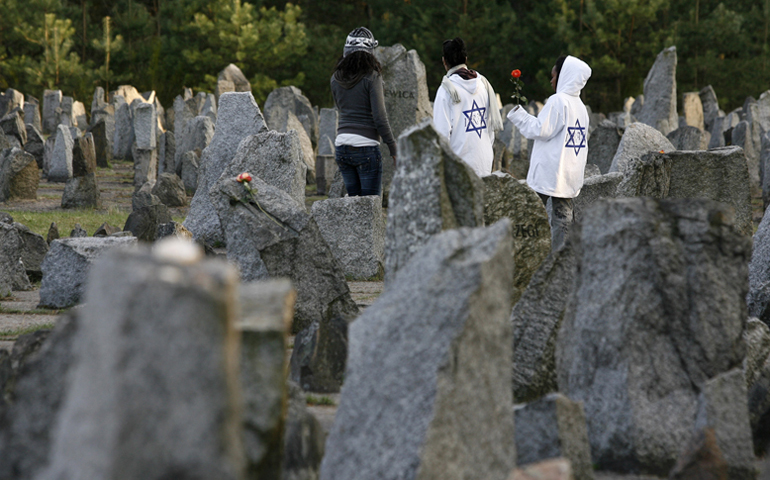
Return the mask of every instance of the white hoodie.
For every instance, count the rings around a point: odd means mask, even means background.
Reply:
[[[494,133],[489,111],[490,99],[495,99],[494,106],[499,109],[492,86],[487,89],[488,82],[482,80],[482,75],[477,73],[477,78],[465,80],[458,75],[450,75],[449,80],[455,86],[460,99],[459,103],[453,102],[447,89],[443,86],[439,87],[434,102],[433,122],[437,132],[448,138],[452,149],[461,159],[471,166],[479,177],[491,174],[494,155],[493,151]]]
[[[578,196],[583,185],[585,167],[587,159],[587,135],[589,124],[589,119],[587,111],[579,96],[591,75],[591,68],[584,62],[569,55],[565,60],[558,78],[557,93],[550,97],[537,117],[532,116],[521,107],[509,112],[507,117],[521,132],[527,139],[535,139],[526,183],[538,193],[561,198],[573,198]]]

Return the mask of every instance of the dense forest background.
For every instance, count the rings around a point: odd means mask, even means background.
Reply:
[[[504,99],[509,95],[508,73],[515,68],[522,70],[527,97],[541,100],[550,94],[549,73],[555,59],[563,52],[578,56],[590,63],[594,71],[583,98],[596,111],[620,111],[624,97],[641,94],[645,76],[661,49],[676,44],[678,55],[678,91],[695,91],[711,83],[725,111],[741,106],[747,96],[756,96],[770,88],[770,0],[458,0],[297,0],[293,3],[272,0],[0,0],[0,90],[12,87],[41,99],[44,88],[58,88],[87,104],[97,84],[109,90],[121,84],[132,84],[142,91],[155,90],[165,106],[186,87],[213,92],[217,73],[229,63],[237,64],[251,81],[256,99],[261,104],[272,89],[285,85],[298,85],[314,104],[330,106],[329,78],[348,32],[361,24],[370,28],[383,46],[401,43],[408,49],[416,49],[426,66],[432,97],[444,72],[441,62],[442,40],[460,35],[468,43],[469,65],[486,75]]]

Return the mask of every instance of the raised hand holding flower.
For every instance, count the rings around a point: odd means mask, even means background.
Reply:
[[[527,98],[522,95],[521,92],[523,85],[524,85],[520,78],[521,76],[521,71],[518,69],[514,69],[511,73],[511,77],[510,81],[514,84],[514,92],[511,97],[515,102],[516,105],[526,104]]]

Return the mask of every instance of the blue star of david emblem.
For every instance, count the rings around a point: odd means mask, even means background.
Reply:
[[[576,120],[576,127],[568,127],[568,133],[569,137],[567,142],[565,145],[566,148],[572,148],[575,150],[575,154],[578,155],[581,148],[586,148],[585,128],[580,126],[579,120]]]
[[[482,134],[482,130],[487,128],[484,116],[486,109],[485,107],[479,107],[474,99],[471,110],[464,111],[462,112],[467,119],[466,132],[476,132],[481,139]]]

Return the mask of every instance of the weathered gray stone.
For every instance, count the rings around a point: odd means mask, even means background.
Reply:
[[[299,383],[305,391],[328,393],[339,392],[343,382],[348,351],[348,322],[341,318],[335,317],[325,322],[315,321],[295,336],[290,363],[289,380]]]
[[[23,249],[23,242],[17,230],[12,224],[4,223],[0,223],[0,298],[9,296],[13,290],[27,290],[30,286],[29,280],[26,275],[24,266],[21,260]]]
[[[0,202],[12,200],[27,199],[36,200],[40,176],[38,165],[34,157],[28,153],[17,148],[0,151]]]
[[[25,100],[24,107],[23,106],[24,114],[24,121],[25,125],[31,125],[35,127],[38,131],[42,131],[42,126],[39,102],[35,97],[28,96]]]
[[[347,195],[346,187],[345,186],[341,173],[338,168],[334,174],[331,184],[328,188],[327,194],[328,198],[341,198]]]
[[[608,173],[624,132],[624,130],[618,128],[616,124],[606,119],[598,125],[592,132],[588,141],[588,158],[587,163],[598,165],[602,174]]]
[[[466,163],[454,154],[446,138],[436,132],[431,121],[426,121],[408,130],[399,139],[399,155],[398,166],[392,185],[392,200],[389,204],[385,249],[385,282],[389,283],[398,270],[434,235],[444,230],[465,226],[482,226],[484,221],[483,182]]]
[[[47,233],[46,240],[46,241],[49,245],[49,247],[53,240],[59,239],[60,237],[58,229],[56,222],[52,222]]]
[[[585,179],[579,195],[573,199],[573,217],[574,221],[580,221],[585,210],[596,201],[601,198],[614,198],[617,196],[618,186],[624,179],[623,175],[617,172],[601,175],[589,177]]]
[[[106,118],[102,118],[91,125],[87,131],[92,136],[93,140],[95,158],[96,166],[104,168],[110,168],[110,162],[112,159],[112,143],[111,138],[108,133],[107,120]],[[113,121],[113,132],[114,130],[114,119]]]
[[[638,158],[652,151],[658,152],[662,150],[666,152],[676,150],[670,141],[657,130],[641,123],[633,123],[625,131],[621,139],[610,167],[609,172],[616,172],[625,173],[628,165],[634,158]]]
[[[766,210],[768,205],[770,205],[770,131],[761,136],[760,149],[760,159],[759,163],[760,167],[760,178],[762,186],[763,209]]]
[[[285,192],[254,177],[251,183],[253,197],[249,196],[243,185],[237,182],[234,176],[223,175],[209,193],[224,229],[228,259],[239,267],[244,281],[261,279],[286,277],[291,279],[298,293],[292,330],[295,334],[310,325],[313,321],[326,322],[335,317],[350,321],[358,315],[358,309],[352,299],[340,265],[334,258],[314,219]]]
[[[701,100],[704,119],[704,127],[706,131],[711,131],[714,121],[719,115],[719,106],[716,93],[710,84],[699,91],[699,96]]]
[[[148,182],[155,182],[157,178],[157,149],[145,150],[139,150],[135,145],[132,149],[132,156],[134,163],[134,185],[136,189]]]
[[[182,240],[191,241],[193,240],[192,233],[182,225],[174,221],[167,223],[158,225],[157,234],[157,240],[167,237],[173,236]]]
[[[264,116],[267,126],[272,130],[284,132],[296,127],[291,124],[291,114],[293,114],[302,126],[314,147],[319,139],[319,122],[318,117],[310,102],[299,89],[293,86],[287,86],[273,90],[268,96],[264,105]]]
[[[212,124],[216,124],[217,118],[217,107],[216,98],[214,94],[207,94],[200,114],[203,116],[206,116],[210,118],[212,122]]]
[[[249,283],[241,286],[239,296],[241,311],[240,321],[236,326],[241,336],[240,361],[240,383],[243,400],[243,441],[245,449],[247,478],[280,478],[284,429],[284,413],[288,395],[285,377],[287,340],[293,314],[293,305],[296,293],[287,279]]]
[[[706,428],[698,431],[683,450],[668,477],[671,480],[728,480],[728,466],[718,445],[714,429]]]
[[[11,148],[13,148],[13,146],[8,140],[5,135],[2,131],[2,129],[0,129],[0,151]]]
[[[140,241],[147,242],[154,242],[157,238],[158,226],[172,221],[166,205],[160,204],[158,205],[150,205],[134,210],[127,219],[123,230],[129,232]]]
[[[667,137],[672,143],[676,150],[707,150],[712,135],[707,131],[691,126],[685,126],[677,129],[668,134]]]
[[[65,185],[64,191],[62,196],[61,207],[66,209],[71,208],[89,208],[100,209],[102,204],[100,192],[94,172],[81,176],[70,178]]]
[[[318,480],[321,461],[324,454],[324,444],[326,437],[322,426],[316,417],[307,410],[305,395],[300,387],[293,382],[288,381],[289,399],[285,425],[282,473],[281,480]]]
[[[58,124],[64,126],[77,128],[75,117],[73,115],[73,106],[75,101],[73,97],[63,96],[61,100],[60,107],[57,111],[58,119]]]
[[[556,356],[559,391],[574,400],[584,402],[593,459],[600,469],[664,475],[672,468],[681,448],[695,432],[700,394],[710,379],[741,365],[746,350],[741,337],[746,317],[747,265],[751,244],[735,225],[731,208],[715,201],[697,199],[657,200],[648,197],[597,201],[587,212],[575,231],[577,270],[575,289],[570,297],[558,337]]]
[[[107,107],[108,105],[105,98],[105,90],[101,86],[97,86],[94,91],[92,99],[91,110],[91,115],[93,120],[94,113]]]
[[[320,110],[319,129],[318,155],[335,155],[334,142],[336,138],[339,119],[339,114],[337,110],[333,108],[323,108]]]
[[[340,264],[345,275],[356,279],[381,278],[383,273],[385,224],[382,209],[381,196],[358,196],[318,201],[313,204],[311,214],[318,226],[324,239],[329,246],[334,256]]]
[[[3,461],[0,465],[0,478],[12,478],[27,479],[34,478],[36,473],[47,464],[51,445],[51,435],[67,391],[67,375],[74,361],[75,351],[75,339],[78,332],[79,321],[76,311],[72,310],[57,318],[54,331],[45,330],[34,333],[37,341],[42,333],[43,339],[20,367],[13,392],[14,400],[6,412],[5,427],[0,433],[0,448],[4,453]]]
[[[20,237],[22,245],[21,250],[21,259],[24,265],[27,275],[32,279],[36,280],[40,279],[42,275],[41,266],[43,260],[48,250],[48,245],[45,239],[40,235],[32,232],[29,228],[22,224],[18,223],[13,223]]]
[[[217,86],[215,90],[215,94],[217,101],[223,93],[232,92],[251,92],[251,87],[250,83],[237,65],[231,64],[219,73],[217,82]]]
[[[320,154],[316,156],[315,168],[316,176],[316,191],[317,195],[325,195],[329,193],[334,179],[338,171],[336,160],[334,155],[322,155]],[[338,196],[329,198],[340,198],[339,194]]]
[[[27,140],[26,128],[24,124],[23,112],[16,110],[1,118],[0,119],[0,129],[2,129],[7,139],[11,139],[15,138],[21,148],[26,144]]]
[[[237,337],[235,330],[237,300],[237,272],[223,262],[199,261],[190,254],[179,259],[178,245],[174,245],[176,255],[163,254],[169,249],[156,249],[155,253],[121,251],[108,254],[93,266],[86,295],[86,305],[82,311],[77,360],[70,375],[71,385],[54,432],[49,464],[38,478],[109,478],[117,475],[135,478],[159,478],[163,477],[237,479],[242,477],[243,448],[240,434]],[[146,300],[137,303],[137,295]]]
[[[210,144],[203,152],[200,162],[200,168],[198,176],[198,187],[190,205],[189,212],[184,224],[197,238],[212,243],[224,243],[224,234],[216,212],[209,196],[209,190],[233,159],[242,140],[251,135],[255,135],[267,130],[260,110],[250,92],[239,93],[227,92],[219,98],[218,118],[214,136]],[[177,147],[177,153],[181,156],[181,152]]]
[[[770,89],[761,94],[759,100],[757,101],[758,109],[757,120],[760,124],[761,127],[764,132],[770,132]]]
[[[116,233],[122,232],[121,228],[110,225],[108,222],[104,222],[103,224],[98,227],[95,231],[93,235],[95,237],[106,237],[112,235]]]
[[[23,111],[25,104],[25,98],[22,93],[12,88],[8,88],[4,94],[0,94],[0,117],[4,116],[18,108]]]
[[[134,211],[147,206],[161,204],[160,198],[153,194],[152,190],[155,184],[151,182],[147,182],[138,190],[133,193],[132,198],[132,211]]]
[[[157,117],[155,106],[137,99],[131,105],[132,126],[134,135],[135,148],[143,150],[151,150],[157,147],[156,141]]]
[[[422,251],[398,272],[392,285],[350,327],[350,349],[341,400],[328,440],[319,478],[341,480],[364,478],[394,479],[437,478],[463,478],[506,479],[515,463],[511,386],[512,338],[508,320],[513,269],[511,246],[510,221],[504,219],[489,228],[462,228],[446,231],[430,239]],[[431,340],[427,342],[411,341],[418,338]]]
[[[684,117],[687,125],[693,127],[703,130],[705,129],[703,105],[700,97],[699,92],[688,92],[683,94],[683,107]]]
[[[134,134],[133,127],[132,112],[130,104],[123,101],[123,97],[115,96],[116,103],[114,119],[115,125],[115,129],[113,141],[113,158],[120,160],[128,160],[132,159],[132,149],[134,142]]]
[[[574,480],[592,480],[594,477],[584,411],[581,403],[572,401],[563,395],[555,393],[528,404],[516,406],[514,410],[515,417],[517,465],[521,466],[561,457],[570,460]]]
[[[88,235],[85,229],[84,230],[80,224],[81,223],[76,223],[73,229],[70,234],[70,238],[81,238],[88,237]]]
[[[743,362],[743,369],[747,388],[751,389],[761,375],[764,367],[770,357],[770,328],[763,322],[756,318],[749,318],[743,335],[743,339],[746,345],[746,356]]]
[[[96,172],[96,164],[94,140],[92,134],[86,133],[86,134],[73,140],[72,165],[72,173],[73,177],[78,177],[87,175]]]
[[[770,445],[770,360],[767,360],[753,384],[748,391],[748,399],[749,417],[752,430],[755,451],[759,455],[765,453]]]
[[[134,100],[139,99],[143,101],[147,101],[139,92],[134,86],[128,85],[119,85],[115,91],[111,93],[111,97],[122,96],[128,104],[132,104]]]
[[[55,308],[66,308],[79,303],[85,290],[86,278],[93,261],[109,249],[130,247],[136,243],[136,239],[132,237],[118,238],[101,238],[88,237],[84,238],[68,238],[55,240],[50,244],[50,248],[43,261],[41,267],[43,275],[40,291],[40,306]]]
[[[59,124],[57,110],[60,108],[62,99],[62,94],[61,90],[44,90],[43,103],[43,134],[50,134],[54,132]]]
[[[644,82],[644,104],[636,117],[639,122],[649,125],[665,135],[678,128],[676,73],[677,60],[676,47],[672,46],[665,49],[659,53]]]
[[[44,155],[45,147],[45,143],[39,131],[33,124],[26,125],[27,141],[24,146],[24,150],[35,158],[37,164],[39,169],[43,168]]]
[[[746,121],[741,121],[733,128],[732,135],[732,140],[731,144],[742,148],[746,157],[749,176],[751,183],[752,190],[758,190],[761,188],[759,175],[760,171],[759,162],[759,152],[756,150],[751,137],[751,125]]]
[[[507,171],[516,178],[526,178],[529,167],[529,160],[531,151],[532,143],[522,135],[515,125],[503,115],[504,130],[500,132],[496,135],[496,139],[500,139],[500,141],[504,143],[506,150],[510,155],[509,164],[507,167]],[[507,105],[506,109],[510,109],[514,105]]]
[[[158,155],[158,173],[176,173],[175,153],[176,149],[174,131],[168,130],[161,134],[159,138]]]
[[[751,259],[749,265],[749,292],[747,296],[748,312],[751,317],[756,317],[770,326],[770,289],[770,215],[764,215],[753,237],[753,246]]]
[[[88,124],[87,116],[84,104],[79,101],[74,101],[72,104],[72,111],[73,125],[83,131],[87,130]]]
[[[598,176],[602,175],[601,171],[598,165],[587,163],[584,169],[584,179],[590,178],[591,177]]]
[[[426,118],[432,118],[433,112],[427,85],[425,65],[420,59],[416,50],[407,50],[400,44],[396,44],[390,47],[376,47],[374,54],[382,67],[382,77],[384,85],[385,105],[393,135],[396,139],[409,128],[421,122]],[[390,186],[397,169],[389,152],[381,142],[381,147],[383,159],[383,173],[382,184],[383,200],[387,204],[389,198]]]
[[[484,221],[486,225],[491,225],[505,216],[510,219],[512,225],[513,245],[514,278],[512,294],[512,305],[518,302],[531,279],[551,250],[551,236],[547,213],[539,196],[531,188],[506,174],[497,172],[482,178],[484,189]]]
[[[157,196],[162,203],[170,207],[177,207],[186,205],[187,202],[184,185],[181,179],[175,173],[163,173],[158,176],[157,181],[152,189],[152,194]]]
[[[197,150],[204,151],[212,141],[215,134],[215,125],[209,117],[201,116],[196,116],[188,121],[182,138],[182,142],[176,142],[175,156],[179,158],[180,163],[176,163],[175,172],[181,172],[181,156],[187,152]]]
[[[292,112],[289,111],[286,132],[296,131],[300,146],[301,147],[302,157],[306,167],[306,184],[314,184],[316,180],[315,165],[315,155],[313,146],[311,140],[308,136],[302,125],[297,118]]]
[[[182,158],[182,172],[181,177],[185,190],[189,194],[194,195],[197,189],[198,184],[199,162],[199,158],[196,152],[186,152]]]
[[[188,99],[181,96],[176,96],[174,103],[174,130],[176,145],[178,147],[175,152],[175,165],[179,165],[180,158],[183,153],[181,149],[187,142],[186,136],[188,123],[198,115],[197,106],[193,98]]]

